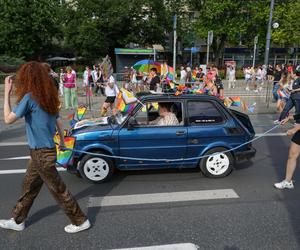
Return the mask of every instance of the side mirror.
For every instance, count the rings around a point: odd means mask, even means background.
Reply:
[[[128,123],[127,129],[129,130],[133,130],[134,127],[138,124],[135,118],[134,117],[130,117]]]

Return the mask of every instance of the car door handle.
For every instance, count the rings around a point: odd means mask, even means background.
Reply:
[[[187,132],[183,131],[176,131],[176,135],[179,136],[183,135]]]

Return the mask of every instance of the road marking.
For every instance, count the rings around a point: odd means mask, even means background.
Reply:
[[[270,137],[283,136],[287,136],[287,134],[285,133],[270,133],[266,134],[260,133],[258,133],[254,136],[258,137],[264,135],[264,137]]]
[[[3,158],[1,159],[0,160],[6,161],[13,160],[27,160],[31,158],[30,156],[22,156],[20,157]]]
[[[207,190],[184,192],[179,192],[157,193],[146,194],[130,195],[114,196],[94,197],[90,197],[87,207],[98,207],[111,206],[132,205],[143,204],[162,203],[171,202],[194,201],[203,200],[220,199],[224,199],[239,198],[236,192],[232,189],[219,189],[215,190]]]
[[[15,174],[27,173],[26,172],[27,169],[13,169],[11,170],[0,170],[0,175]],[[61,167],[57,168],[57,171],[61,172],[62,171],[66,171],[66,169]]]
[[[116,249],[111,249],[114,250],[196,250],[200,248],[194,244],[190,243],[180,243],[178,244],[160,245],[153,246],[141,247],[128,248]]]
[[[4,143],[0,143],[0,147],[5,146],[19,146],[28,145],[28,142],[6,142]]]

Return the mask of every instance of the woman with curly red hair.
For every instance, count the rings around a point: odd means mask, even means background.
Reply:
[[[73,223],[65,227],[65,231],[69,233],[74,233],[90,228],[90,223],[75,200],[67,189],[65,184],[60,177],[55,167],[56,161],[56,152],[53,138],[55,134],[55,127],[57,127],[62,143],[59,147],[64,148],[62,124],[58,115],[60,102],[58,96],[58,91],[44,66],[40,63],[32,61],[25,64],[18,70],[15,81],[15,92],[17,99],[17,106],[11,111],[10,99],[13,83],[12,77],[6,77],[5,82],[4,115],[5,123],[10,124],[15,122],[18,118],[25,117],[26,132],[30,150],[31,159],[29,162],[23,184],[22,194],[12,212],[12,218],[8,220],[0,220],[0,227],[18,231],[22,231],[25,227],[25,220],[31,207],[44,182],[51,193]]]

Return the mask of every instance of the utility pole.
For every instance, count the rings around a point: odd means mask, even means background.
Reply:
[[[256,53],[258,40],[258,36],[255,36],[254,41],[254,47],[253,60],[252,67],[254,68],[255,67]]]
[[[267,30],[266,41],[265,55],[264,60],[264,65],[266,66],[268,65],[269,57],[270,44],[271,36],[271,31],[272,21],[274,5],[274,0],[271,0],[270,6],[269,19]],[[267,90],[266,94],[267,108],[269,108],[270,96],[270,83],[268,80],[267,85]]]
[[[174,79],[175,81],[176,73],[176,54],[177,38],[177,16],[178,15],[174,14],[173,21],[173,61]]]
[[[213,39],[213,31],[208,31],[207,44],[207,54],[206,65],[208,65],[209,61],[209,48],[212,43]]]
[[[269,57],[270,44],[271,36],[271,30],[273,14],[274,4],[274,0],[271,0],[270,7],[269,20],[267,29],[266,42],[265,54],[264,61],[264,65],[268,65]]]

